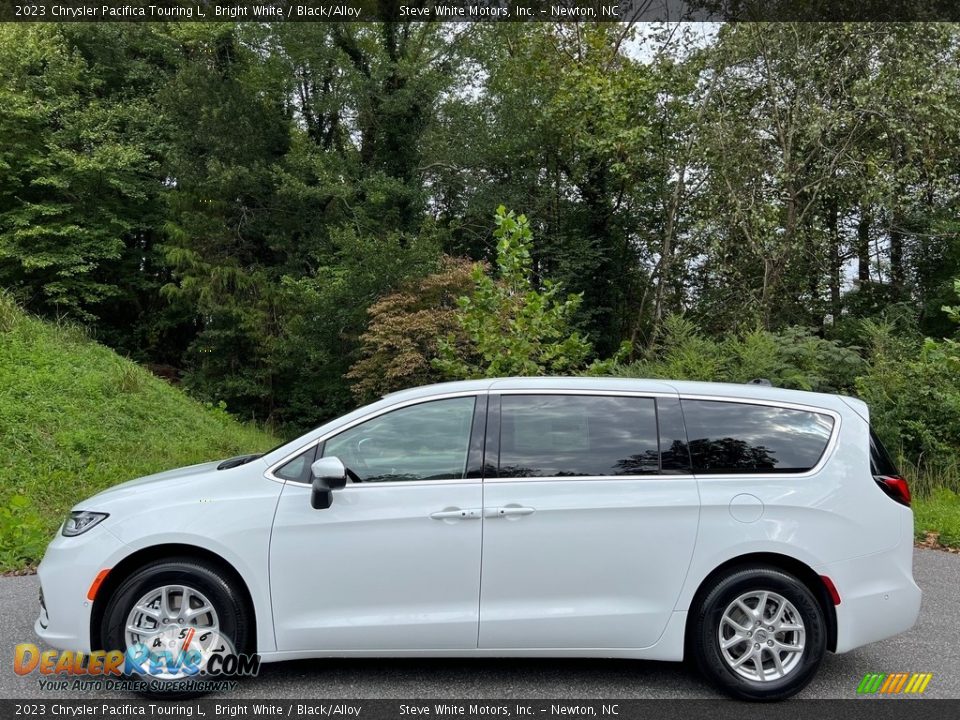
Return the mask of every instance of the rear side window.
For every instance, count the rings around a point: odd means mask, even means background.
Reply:
[[[870,437],[871,473],[875,476],[880,476],[895,477],[900,475],[899,471],[891,457],[875,432],[871,427]]]
[[[657,474],[659,470],[659,454],[655,402],[650,398],[606,396],[549,395],[503,395],[501,401],[499,477],[547,477]]]
[[[834,421],[828,414],[770,406],[719,401],[683,400],[682,404],[694,473],[702,474],[787,473],[804,472],[815,466],[825,450],[832,432]]]

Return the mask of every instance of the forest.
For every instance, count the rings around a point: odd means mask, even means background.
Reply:
[[[34,316],[72,325],[210,405],[287,437],[394,389],[449,379],[495,375],[596,373],[743,382],[761,376],[780,386],[857,395],[871,404],[874,425],[910,475],[915,493],[960,507],[960,297],[960,26],[939,23],[597,24],[302,23],[104,24],[0,25],[0,284],[9,299]]]

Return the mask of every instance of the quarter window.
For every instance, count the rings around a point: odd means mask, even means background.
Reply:
[[[461,397],[426,402],[392,411],[355,426],[328,440],[324,445],[323,457],[336,456],[364,482],[447,479],[464,478],[475,403],[475,397]]]
[[[871,469],[874,476],[899,476],[900,472],[897,468],[895,463],[882,443],[875,431],[871,428],[870,433]]]
[[[770,406],[719,401],[682,400],[694,473],[706,474],[737,473],[775,473],[804,472],[815,466],[826,449],[835,421],[827,414]]]
[[[274,471],[274,475],[285,480],[296,482],[311,483],[311,468],[316,452],[316,445],[308,449],[281,467]]]
[[[499,477],[546,477],[656,474],[659,470],[659,453],[654,399],[612,396],[546,395],[504,395],[501,399]]]

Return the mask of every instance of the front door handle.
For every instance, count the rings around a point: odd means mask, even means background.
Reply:
[[[437,520],[460,520],[479,519],[483,513],[478,509],[463,509],[454,507],[431,513],[430,518]]]
[[[536,511],[535,508],[527,506],[509,505],[495,508],[489,508],[485,510],[485,517],[491,518],[498,517],[516,517],[530,515]]]

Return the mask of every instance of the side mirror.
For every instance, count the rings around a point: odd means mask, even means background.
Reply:
[[[311,466],[312,483],[311,504],[314,509],[327,509],[332,505],[332,490],[344,487],[346,483],[346,470],[342,462],[336,457],[326,457],[315,461]]]

